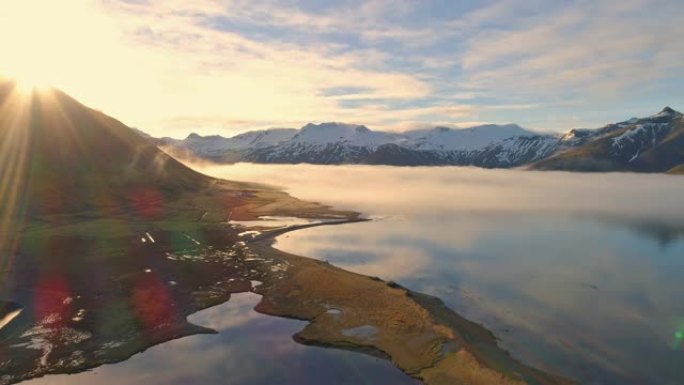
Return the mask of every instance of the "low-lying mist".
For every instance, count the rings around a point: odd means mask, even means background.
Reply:
[[[514,170],[492,170],[462,167],[400,167],[355,165],[333,166],[307,165],[262,165],[241,163],[225,166],[190,165],[208,175],[232,180],[257,182],[281,187],[298,198],[320,202],[344,209],[355,209],[366,214],[387,215],[453,215],[462,212],[507,213],[530,212],[539,213],[588,215],[631,220],[668,222],[674,224],[684,223],[684,207],[681,203],[684,196],[684,178],[654,174],[538,172]]]

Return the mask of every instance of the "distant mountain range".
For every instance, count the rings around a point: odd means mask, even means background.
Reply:
[[[242,161],[259,163],[374,164],[408,166],[431,165],[453,165],[498,168],[525,167],[541,170],[595,171],[684,172],[684,122],[682,114],[667,107],[655,115],[644,118],[635,118],[596,129],[574,129],[564,134],[548,134],[529,131],[515,124],[478,126],[465,129],[437,127],[399,133],[374,131],[363,125],[336,123],[308,124],[300,129],[277,128],[247,132],[230,138],[192,134],[182,140],[167,138],[153,139],[160,147],[177,156],[193,157],[220,163],[230,163]]]

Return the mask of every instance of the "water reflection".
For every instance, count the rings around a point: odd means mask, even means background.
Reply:
[[[545,370],[566,374],[588,384],[681,384],[684,378],[684,351],[681,345],[684,334],[684,281],[684,242],[680,237],[684,221],[684,207],[674,202],[684,196],[683,179],[664,176],[616,174],[598,175],[475,170],[454,168],[410,169],[359,167],[336,167],[334,174],[329,168],[310,166],[256,166],[252,169],[238,166],[209,169],[212,174],[258,180],[274,180],[297,196],[373,214],[389,216],[383,220],[330,228],[322,227],[298,231],[278,238],[278,249],[326,260],[349,270],[394,280],[412,289],[441,297],[455,311],[492,329],[502,341],[502,345],[524,361]],[[662,229],[668,230],[665,244]]]
[[[74,375],[59,375],[26,382],[33,385],[113,384],[119,385],[214,384],[333,384],[417,384],[387,361],[357,353],[298,345],[292,339],[292,335],[301,330],[307,322],[277,318],[261,315],[252,310],[261,297],[251,293],[236,294],[225,304],[199,312],[189,317],[190,322],[217,330],[220,334],[191,336],[154,347],[122,363],[102,366],[92,371]]]
[[[684,312],[680,294],[684,287],[679,277],[684,269],[684,241],[665,249],[649,238],[635,236],[630,230],[610,227],[599,221],[537,217],[468,215],[451,220],[431,221],[421,217],[412,221],[390,221],[355,224],[334,229],[322,228],[303,230],[279,239],[277,247],[289,252],[301,253],[323,259],[350,270],[394,280],[411,288],[441,297],[454,310],[493,329],[503,342],[503,346],[528,362],[594,383],[609,384],[677,384],[684,375],[682,350],[672,350],[672,339]],[[447,227],[451,232],[426,231],[426,229]]]
[[[246,221],[236,221],[232,220],[228,222],[232,225],[248,228],[260,227],[271,228],[278,228],[287,227],[317,223],[325,221],[294,217],[291,217],[261,216],[258,220]]]

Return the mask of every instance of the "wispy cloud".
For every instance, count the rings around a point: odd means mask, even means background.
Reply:
[[[680,22],[672,15],[684,11],[682,2],[648,1],[630,1],[617,3],[579,1],[570,3],[512,29],[486,30],[474,35],[463,57],[463,67],[470,86],[477,89],[554,98],[578,97],[594,99],[618,94],[636,86],[683,73],[680,63],[684,56],[682,49],[683,30],[677,27]]]
[[[224,133],[274,125],[298,126],[311,121],[353,121],[390,129],[434,123],[462,124],[466,122],[516,122],[539,129],[568,129],[571,125],[595,126],[630,115],[651,112],[665,104],[684,103],[683,29],[677,27],[684,3],[677,0],[576,1],[564,2],[509,0],[483,0],[470,2],[399,0],[278,1],[272,0],[66,0],[50,10],[50,18],[37,18],[35,10],[40,0],[12,0],[1,4],[0,42],[13,60],[0,63],[0,71],[27,67],[21,63],[53,63],[50,75],[58,84],[82,100],[155,134],[182,136],[191,131]],[[16,35],[32,35],[22,43],[16,43]],[[26,45],[34,47],[28,55]]]

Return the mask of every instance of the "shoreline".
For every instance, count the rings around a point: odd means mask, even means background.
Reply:
[[[523,364],[499,347],[496,337],[487,329],[462,317],[450,309],[438,298],[411,291],[393,282],[346,271],[326,262],[282,252],[272,246],[272,239],[264,239],[254,244],[261,254],[277,254],[305,272],[288,277],[283,288],[277,283],[270,287],[262,285],[255,291],[263,297],[255,310],[263,314],[309,321],[309,325],[293,337],[297,343],[356,351],[387,359],[408,375],[428,385],[437,385],[458,383],[490,385],[503,384],[575,384],[571,380],[539,371]],[[337,291],[321,289],[318,281],[309,279],[317,273],[336,283]],[[368,326],[375,328],[374,336],[345,335],[345,331]],[[393,322],[383,320],[387,306],[392,308]],[[330,316],[329,309],[343,310],[340,315]],[[291,290],[291,286],[301,286],[301,290]],[[362,292],[364,296],[355,296],[356,292]],[[367,306],[369,301],[375,306]]]
[[[346,219],[331,221],[299,225],[288,226],[283,228],[278,228],[271,230],[262,231],[259,235],[247,240],[246,243],[252,243],[273,241],[280,236],[291,232],[315,227],[326,226],[333,226],[367,222],[373,220],[366,218],[357,218],[353,219]]]
[[[23,312],[0,333],[6,345],[0,348],[0,355],[13,358],[0,364],[0,369],[7,374],[0,378],[0,384],[10,384],[50,374],[81,372],[108,363],[120,362],[154,345],[193,334],[214,332],[187,322],[189,314],[230,301],[231,294],[251,291],[262,296],[255,310],[263,314],[309,321],[308,325],[293,337],[299,343],[377,354],[386,358],[407,374],[429,385],[453,384],[458,381],[473,385],[520,384],[572,384],[567,380],[534,370],[515,360],[497,346],[494,336],[485,329],[453,313],[438,299],[413,292],[391,282],[346,271],[323,261],[285,253],[273,247],[274,238],[288,232],[323,225],[338,225],[368,221],[355,212],[334,210],[321,204],[302,201],[274,188],[248,183],[239,183],[216,180],[210,187],[171,203],[167,209],[176,216],[150,222],[125,216],[82,222],[77,214],[72,222],[44,222],[19,234],[32,242],[42,239],[59,242],[50,257],[71,262],[54,265],[44,254],[25,247],[17,270],[13,271],[8,294],[24,305],[37,294],[42,284],[29,278],[46,275],[35,269],[50,267],[52,277],[57,273],[69,278],[65,287],[53,278],[48,279],[60,289],[44,297],[59,318],[36,315],[35,309]],[[252,239],[242,238],[228,220],[255,220],[262,216],[288,216],[311,219],[345,218],[266,231]],[[90,271],[79,268],[84,264],[105,267],[101,288],[92,288]],[[110,316],[111,328],[103,331],[96,320]],[[27,344],[27,335],[42,341],[39,349]],[[83,308],[83,320],[72,314]]]

